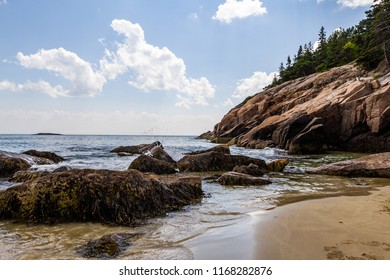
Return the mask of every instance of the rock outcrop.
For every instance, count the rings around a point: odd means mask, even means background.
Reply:
[[[386,152],[390,150],[390,73],[377,80],[369,78],[359,79],[367,74],[357,66],[350,64],[341,67],[335,68],[323,73],[318,73],[281,84],[281,85],[265,90],[255,95],[234,108],[224,116],[211,133],[207,134],[208,139],[216,141],[223,138],[225,143],[230,139],[239,146],[254,148],[275,147],[287,150],[292,154],[320,153],[327,149],[333,149],[366,152]]]
[[[147,218],[163,215],[169,211],[177,210],[186,205],[200,201],[203,194],[201,187],[201,178],[193,176],[167,176],[147,175],[135,170],[121,171],[97,170],[82,169],[82,170],[73,169],[68,171],[51,173],[31,179],[21,184],[12,187],[0,192],[0,219],[10,219],[29,222],[49,224],[67,222],[98,222],[115,225],[132,225],[139,224]]]
[[[0,151],[0,178],[4,178],[13,176],[16,172],[26,170],[32,166],[24,159],[19,155],[17,154]]]
[[[386,152],[388,153],[375,154],[355,159],[333,163],[308,170],[307,172],[313,174],[332,175],[336,176],[359,177],[379,177],[390,178],[390,152]]]
[[[230,154],[230,149],[228,145],[218,145],[216,146],[206,150],[195,151],[193,152],[187,153],[184,155],[196,155],[205,153],[210,152],[218,152],[228,154]]]
[[[231,171],[237,166],[253,164],[257,165],[261,169],[266,170],[266,165],[263,160],[239,155],[232,155],[219,152],[212,151],[208,152],[194,155],[187,155],[178,161],[178,167],[180,171],[197,172],[227,171]]]

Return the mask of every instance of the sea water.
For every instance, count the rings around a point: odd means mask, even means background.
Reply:
[[[328,176],[309,175],[304,172],[306,168],[336,161],[357,157],[359,154],[339,153],[332,153],[325,155],[300,156],[290,157],[285,151],[276,149],[251,150],[237,147],[231,147],[231,153],[263,159],[267,162],[280,158],[289,158],[290,162],[285,173],[275,173],[266,175],[272,184],[264,186],[240,186],[226,187],[212,181],[202,180],[202,187],[205,195],[200,203],[188,206],[179,211],[168,213],[164,216],[148,220],[145,224],[135,227],[115,227],[94,223],[72,223],[53,225],[36,225],[17,223],[10,221],[0,221],[0,259],[83,259],[79,252],[79,247],[90,241],[112,233],[135,233],[139,236],[127,250],[117,258],[124,259],[194,259],[193,248],[186,246],[196,236],[209,234],[219,228],[237,228],[238,223],[253,213],[270,209],[280,204],[318,197],[357,194],[367,186],[389,185],[389,181],[376,179],[365,179],[363,185],[352,178],[343,178]],[[167,153],[177,160],[183,157],[185,153],[207,149],[216,145],[207,141],[198,139],[193,136],[124,136],[50,135],[0,135],[0,150],[9,152],[20,153],[31,149],[53,152],[65,158],[64,162],[58,164],[33,166],[35,170],[53,170],[62,166],[68,166],[72,168],[84,168],[118,170],[126,170],[130,164],[137,156],[120,157],[109,152],[116,147],[151,143],[159,140]],[[11,187],[12,183],[2,180],[0,184],[0,191]]]

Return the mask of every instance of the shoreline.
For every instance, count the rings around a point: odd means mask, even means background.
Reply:
[[[221,259],[232,260],[236,259],[249,260],[261,259],[270,260],[319,260],[334,259],[390,260],[390,243],[389,239],[390,231],[390,186],[374,189],[370,195],[360,196],[344,196],[302,201],[274,208],[275,209],[249,213],[243,220],[223,228],[212,229],[194,239],[187,241],[184,245],[192,250],[195,259]]]

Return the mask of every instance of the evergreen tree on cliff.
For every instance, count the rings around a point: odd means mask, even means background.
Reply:
[[[390,47],[390,0],[375,0],[372,7],[373,19],[371,29],[373,41],[372,39],[372,45],[382,49],[384,58],[388,65],[390,65],[389,60],[388,54],[388,50]]]

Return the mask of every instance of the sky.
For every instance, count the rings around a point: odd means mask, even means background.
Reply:
[[[229,110],[247,97],[259,92],[272,81],[281,62],[285,62],[288,55],[292,56],[297,53],[299,46],[309,42],[316,43],[320,27],[324,26],[328,35],[338,28],[347,28],[355,25],[363,18],[373,1],[369,0],[82,0],[0,0],[0,134],[51,132],[70,134],[158,135],[198,135],[213,128]]]

